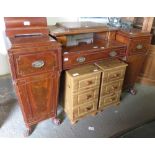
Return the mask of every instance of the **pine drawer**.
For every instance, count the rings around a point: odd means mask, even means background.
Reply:
[[[90,102],[78,107],[73,110],[73,119],[77,119],[82,116],[86,115],[92,112],[97,110],[97,104],[98,100],[94,100]]]
[[[107,96],[101,96],[99,102],[99,110],[101,107],[101,109],[109,105],[116,104],[117,104],[121,101],[120,100],[121,91],[117,91],[119,92],[115,92]]]
[[[119,80],[112,82],[104,84],[101,86],[100,96],[110,95],[111,94],[122,89],[123,79],[121,80]]]

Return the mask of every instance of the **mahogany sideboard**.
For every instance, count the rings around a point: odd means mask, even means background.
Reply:
[[[6,31],[6,35],[10,38],[11,46],[8,51],[11,70],[13,81],[17,95],[28,131],[27,133],[31,132],[32,125],[36,124],[45,119],[52,117],[55,123],[59,124],[60,121],[56,118],[57,112],[59,90],[59,81],[62,70],[66,70],[85,64],[95,63],[100,60],[107,59],[117,58],[124,61],[128,64],[124,87],[132,90],[138,74],[143,63],[143,60],[147,52],[147,46],[149,45],[151,36],[149,33],[140,31],[138,32],[134,30],[124,31],[101,24],[90,22],[78,22],[58,23],[53,26],[47,26],[46,18],[40,17],[5,17]],[[68,46],[68,40],[75,36],[78,38],[78,44],[73,46]],[[91,41],[88,37],[83,39],[81,35],[88,35],[93,36]],[[85,39],[90,42],[89,43],[85,43]]]
[[[123,88],[127,90],[132,94],[136,94],[136,90],[134,89],[134,85],[141,70],[145,58],[148,53],[148,47],[150,44],[152,35],[149,32],[133,28],[128,30],[124,29],[117,29],[100,23],[86,22],[77,23],[75,22],[64,22],[62,23],[58,23],[54,26],[49,26],[50,31],[50,35],[57,39],[63,46],[62,47],[63,65],[63,69],[69,69],[75,66],[91,62],[94,62],[98,60],[110,58],[118,58],[122,60],[128,64],[125,77]],[[94,34],[94,42],[89,45],[80,45],[73,47],[66,47],[68,36],[71,36],[79,34],[91,33],[92,31]],[[76,61],[81,57],[85,59],[83,63]],[[96,47],[95,49],[92,47]]]

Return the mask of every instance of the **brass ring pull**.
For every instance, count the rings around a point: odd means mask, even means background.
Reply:
[[[43,60],[39,60],[32,62],[32,67],[35,68],[42,68],[44,65],[45,64]]]
[[[87,84],[90,85],[94,82],[91,81],[87,81]]]
[[[143,45],[141,44],[139,44],[135,47],[138,49],[142,49],[143,47]]]
[[[110,57],[115,57],[117,54],[117,52],[115,51],[111,51],[109,54]]]
[[[76,61],[80,63],[81,63],[85,62],[86,58],[82,56],[76,59]]]

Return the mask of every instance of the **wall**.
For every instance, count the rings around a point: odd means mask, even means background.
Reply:
[[[75,21],[79,21],[79,17],[47,17],[47,21],[48,25],[55,25],[57,21],[58,22],[66,22]]]
[[[5,27],[4,20],[1,16],[0,19],[0,75],[8,74],[9,72],[9,67],[7,54],[7,50],[6,41],[7,39],[5,35]]]

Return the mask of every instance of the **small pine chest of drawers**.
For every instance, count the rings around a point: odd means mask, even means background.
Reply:
[[[85,65],[81,67],[76,68],[66,71],[65,84],[64,106],[64,109],[70,120],[72,124],[73,124],[81,118],[89,114],[91,114],[97,111],[98,103],[99,90],[100,86],[101,71],[96,65],[92,64],[88,65]]]
[[[120,102],[120,97],[123,83],[125,72],[127,65],[127,64],[117,59],[108,59],[110,60],[106,60],[98,62],[96,64],[102,71],[101,87],[100,90],[99,104],[98,109],[101,110],[105,108],[107,106],[114,104],[119,104]]]

